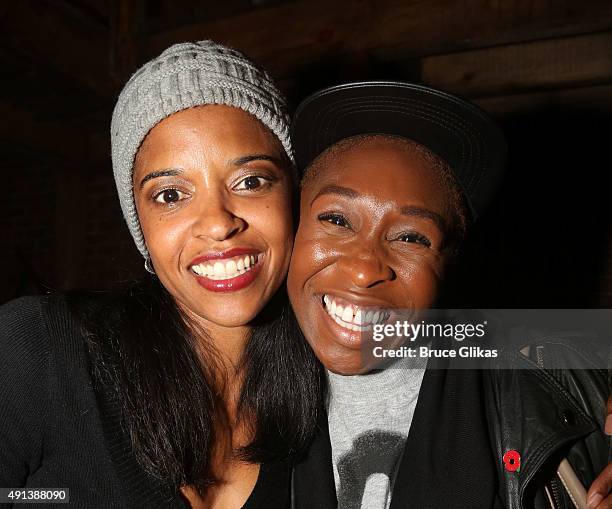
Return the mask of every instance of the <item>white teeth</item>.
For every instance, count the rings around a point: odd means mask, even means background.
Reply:
[[[359,308],[355,314],[353,321],[355,324],[360,325],[362,324],[362,312]]]
[[[226,261],[222,260],[215,261],[213,265],[208,265],[204,263],[191,266],[191,270],[196,274],[202,277],[207,277],[214,280],[229,279],[237,276],[243,274],[254,267],[256,261],[259,261],[261,254],[257,255],[249,255],[237,259],[235,258]]]
[[[346,306],[344,310],[341,317],[343,321],[348,322],[352,322],[353,318],[353,314],[352,307],[350,306]]]
[[[225,274],[225,266],[222,262],[216,261],[213,267],[214,269],[214,275],[218,277],[220,276],[224,276]]]
[[[387,321],[390,315],[390,311],[382,309],[366,311],[358,306],[352,305],[342,305],[337,303],[335,298],[325,294],[323,297],[324,306],[329,315],[340,325],[345,328],[356,331],[371,330],[374,324],[382,323]]]
[[[237,263],[232,260],[231,260],[226,263],[225,267],[225,271],[227,275],[235,275],[237,271]]]
[[[333,317],[334,321],[340,325],[341,327],[358,332],[366,331],[372,329],[372,326],[361,326],[354,324],[348,323],[343,321],[339,318],[337,316]]]

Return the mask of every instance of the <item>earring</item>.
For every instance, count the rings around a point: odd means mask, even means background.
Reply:
[[[146,271],[152,274],[155,274],[155,271],[152,264],[150,257],[148,257],[145,259],[144,266]]]

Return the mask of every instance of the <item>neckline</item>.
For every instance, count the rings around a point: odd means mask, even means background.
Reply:
[[[334,404],[342,404],[354,406],[360,403],[369,404],[368,398],[355,398],[355,394],[371,394],[382,400],[388,399],[407,392],[407,388],[420,386],[427,364],[427,359],[415,358],[404,358],[398,360],[384,369],[374,370],[366,374],[356,375],[340,375],[327,370],[327,375],[330,399],[334,399]]]

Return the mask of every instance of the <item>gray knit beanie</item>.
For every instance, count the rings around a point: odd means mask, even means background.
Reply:
[[[289,133],[289,120],[284,99],[267,73],[259,69],[241,53],[210,41],[201,41],[194,43],[185,43],[173,45],[156,58],[148,62],[135,73],[123,88],[113,112],[111,128],[112,161],[114,175],[123,214],[137,247],[146,260],[149,256],[139,222],[135,205],[132,181],[133,166],[136,154],[147,133],[159,122],[172,114],[191,107],[210,104],[234,106],[252,114],[271,130],[279,139],[292,163],[293,157]]]

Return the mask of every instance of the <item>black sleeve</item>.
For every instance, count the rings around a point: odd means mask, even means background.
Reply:
[[[42,427],[48,407],[48,396],[46,388],[49,380],[49,345],[47,329],[42,317],[41,302],[45,297],[25,297],[10,302],[0,307],[0,488],[16,488],[24,486],[28,478],[39,466],[41,459],[43,431]]]

